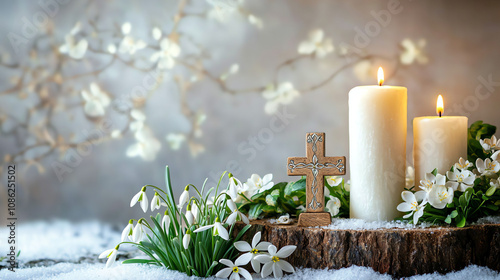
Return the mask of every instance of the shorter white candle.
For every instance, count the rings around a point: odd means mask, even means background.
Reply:
[[[458,162],[460,157],[467,158],[467,136],[468,118],[461,116],[442,116],[444,109],[442,97],[440,94],[437,104],[437,117],[418,117],[413,120],[413,130],[414,136],[413,155],[415,171],[415,186],[418,188],[420,181],[425,179],[425,174],[431,172],[437,167],[439,174],[445,174],[451,167],[454,163]]]

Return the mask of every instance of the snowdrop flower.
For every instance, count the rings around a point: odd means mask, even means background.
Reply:
[[[279,105],[281,104],[286,105],[291,103],[295,98],[299,97],[300,93],[295,89],[292,83],[288,82],[284,82],[279,85],[276,90],[273,85],[268,86],[266,90],[262,94],[265,99],[267,99],[267,102],[265,106],[265,112],[268,114],[272,114],[276,113]]]
[[[453,201],[454,191],[452,187],[448,187],[444,185],[435,185],[431,190],[428,195],[428,199],[429,203],[430,204],[435,208],[439,209],[443,209],[445,206]]]
[[[420,183],[420,188],[424,190],[427,193],[429,193],[431,189],[432,189],[434,185],[445,185],[446,181],[446,177],[440,174],[438,174],[435,176],[431,173],[426,173],[425,176],[425,180],[421,180]]]
[[[328,185],[333,186],[331,187],[335,186],[339,186],[342,182],[342,177],[338,176],[328,176],[326,177]]]
[[[84,100],[84,110],[87,115],[91,117],[97,117],[105,115],[105,110],[109,105],[111,101],[109,97],[106,93],[102,91],[96,83],[90,83],[90,91],[82,90],[81,94]]]
[[[214,223],[215,224],[204,226],[203,226],[193,231],[196,233],[211,229],[213,230],[213,236],[219,236],[223,239],[225,240],[229,240],[229,236],[228,232],[220,222],[219,218],[217,217]]]
[[[137,243],[143,240],[143,236],[145,231],[144,226],[142,223],[143,221],[142,217],[137,223],[133,230],[132,239],[133,242]]]
[[[230,209],[232,213],[229,215],[226,221],[229,225],[231,225],[235,223],[237,219],[238,218],[246,224],[249,224],[249,220],[244,214],[239,211],[236,205],[232,200],[228,200],[227,203],[227,205]]]
[[[160,43],[160,51],[153,53],[150,59],[151,62],[158,63],[158,69],[172,69],[175,64],[174,58],[178,57],[181,51],[179,45],[175,42],[167,38],[163,38]]]
[[[189,185],[187,185],[181,195],[179,199],[178,209],[179,208],[181,208],[186,204],[190,197],[189,194]]]
[[[341,204],[340,200],[336,197],[330,196],[330,200],[327,202],[326,207],[327,209],[328,207],[328,212],[331,214],[332,218],[338,215],[340,208]]]
[[[153,161],[156,157],[157,154],[161,148],[161,144],[159,140],[155,138],[152,131],[147,127],[145,127],[135,133],[135,137],[137,142],[128,147],[125,154],[129,157],[133,157],[140,156],[143,160],[148,161]]]
[[[148,207],[148,200],[145,190],[146,192],[146,187],[142,187],[140,191],[133,197],[130,203],[130,207],[132,207],[138,202],[140,202],[140,205],[143,211],[146,212]]]
[[[165,206],[166,208],[167,204],[166,203],[162,201],[158,193],[156,191],[155,194],[151,202],[151,211],[154,211],[156,209],[160,209],[161,206]]]
[[[425,198],[426,194],[424,191],[419,191],[415,193],[415,194],[409,191],[402,191],[402,199],[405,201],[397,206],[397,210],[401,212],[411,212],[403,216],[403,218],[410,218],[413,214],[413,223],[415,226],[418,222],[419,218],[423,215],[423,211],[425,206],[427,202]],[[422,201],[420,205],[417,202]]]
[[[289,224],[291,223],[290,216],[288,213],[284,215],[282,215],[276,220],[276,224]]]
[[[455,163],[454,167],[457,169],[463,170],[468,169],[468,168],[473,166],[473,164],[461,157],[460,156],[459,162]]]
[[[494,177],[500,170],[500,166],[499,162],[495,161],[493,161],[489,158],[488,158],[483,161],[483,159],[478,158],[476,161],[476,165],[478,172],[482,175],[480,176]]]
[[[182,144],[186,139],[186,137],[184,134],[180,133],[170,133],[166,136],[166,140],[172,150],[179,150]]]
[[[119,46],[119,52],[122,53],[127,53],[131,55],[135,54],[135,52],[146,47],[146,43],[143,41],[134,39],[133,37],[129,35],[131,30],[131,25],[129,22],[125,22],[121,27],[123,35],[125,35]]]
[[[245,241],[238,241],[234,243],[234,247],[239,251],[245,253],[241,255],[247,258],[251,257],[250,260],[253,270],[257,273],[260,273],[261,265],[260,267],[260,262],[254,258],[264,251],[267,251],[268,247],[273,244],[269,242],[264,242],[266,241],[261,242],[261,233],[259,230],[254,236],[252,240],[252,245]]]
[[[297,246],[289,245],[282,248],[277,252],[277,247],[271,244],[268,248],[268,254],[263,255],[259,255],[255,257],[258,261],[264,264],[261,273],[262,279],[273,273],[275,278],[279,278],[283,277],[283,271],[294,273],[295,271],[292,265],[288,262],[283,259],[291,255],[295,250]]]
[[[162,226],[164,231],[167,232],[168,232],[170,226],[171,220],[169,215],[168,214],[168,210],[166,210],[164,214],[164,217],[162,219],[161,226]]]
[[[132,218],[122,232],[121,238],[121,242],[122,242],[126,241],[127,237],[130,241],[134,240],[132,239],[133,231],[133,221]]]
[[[183,245],[184,249],[186,249],[187,250],[189,246],[191,239],[191,232],[188,228],[183,238]]]
[[[316,57],[321,58],[332,52],[334,49],[331,38],[324,38],[324,34],[323,30],[319,29],[315,29],[310,32],[308,40],[301,42],[298,47],[298,54],[314,54]]]
[[[191,224],[196,223],[196,220],[192,212],[191,204],[190,202],[187,206],[186,213],[185,215],[188,225],[193,225]]]
[[[467,170],[459,171],[459,170],[455,168],[452,173],[448,170],[446,174],[449,180],[446,184],[447,187],[450,187],[454,189],[452,190],[458,190],[464,193],[467,188],[473,187],[475,176],[471,171]]]
[[[405,178],[406,188],[410,188],[414,186],[415,184],[415,172],[413,167],[409,166],[408,165]]]
[[[106,268],[108,268],[112,266],[115,262],[116,260],[117,254],[119,247],[119,245],[118,244],[115,248],[107,250],[101,253],[99,256],[100,260],[102,258],[108,258],[107,262],[106,263]]]
[[[59,52],[64,54],[68,54],[71,58],[78,59],[79,59],[83,58],[88,48],[88,42],[86,39],[82,39],[77,42],[76,41],[73,35],[69,34],[65,36],[65,44],[61,45],[59,48]]]
[[[226,193],[230,196],[232,200],[236,200],[238,197],[238,195],[244,187],[242,183],[230,173],[228,174],[229,178],[229,185],[228,189]]]
[[[215,276],[218,278],[227,278],[231,280],[239,280],[240,278],[240,273],[245,279],[249,280],[253,279],[251,275],[245,268],[241,267],[242,266],[247,265],[249,260],[247,256],[242,255],[236,259],[234,263],[231,261],[227,259],[223,259],[219,260],[219,262],[227,266],[227,268],[221,269]]]
[[[498,141],[497,138],[494,136],[493,136],[489,139],[487,138],[483,140],[482,138],[480,141],[480,143],[483,148],[485,151],[496,150],[500,150],[500,138]]]
[[[428,61],[428,59],[423,49],[424,49],[426,45],[426,39],[421,39],[416,42],[412,41],[413,40],[406,38],[401,43],[402,48],[404,49],[400,56],[400,60],[402,64],[407,65],[412,65],[415,61],[421,64],[426,64]]]

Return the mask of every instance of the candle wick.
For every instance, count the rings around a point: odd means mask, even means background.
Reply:
[[[439,112],[439,117],[442,117],[442,112]]]

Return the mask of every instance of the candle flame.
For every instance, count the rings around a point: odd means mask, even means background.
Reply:
[[[439,117],[441,117],[444,111],[444,104],[442,95],[439,95],[437,99],[437,102],[436,111]]]
[[[382,67],[379,67],[378,72],[378,78],[379,86],[383,86],[382,85],[384,81],[384,73]]]

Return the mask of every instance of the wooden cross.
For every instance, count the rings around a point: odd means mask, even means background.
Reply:
[[[324,176],[337,175],[345,175],[345,157],[325,157],[325,133],[306,133],[306,157],[289,157],[287,165],[288,175],[306,176],[306,212],[300,214],[299,219],[298,226],[323,226],[331,223],[331,218],[330,213],[324,211],[325,202],[324,193]]]

